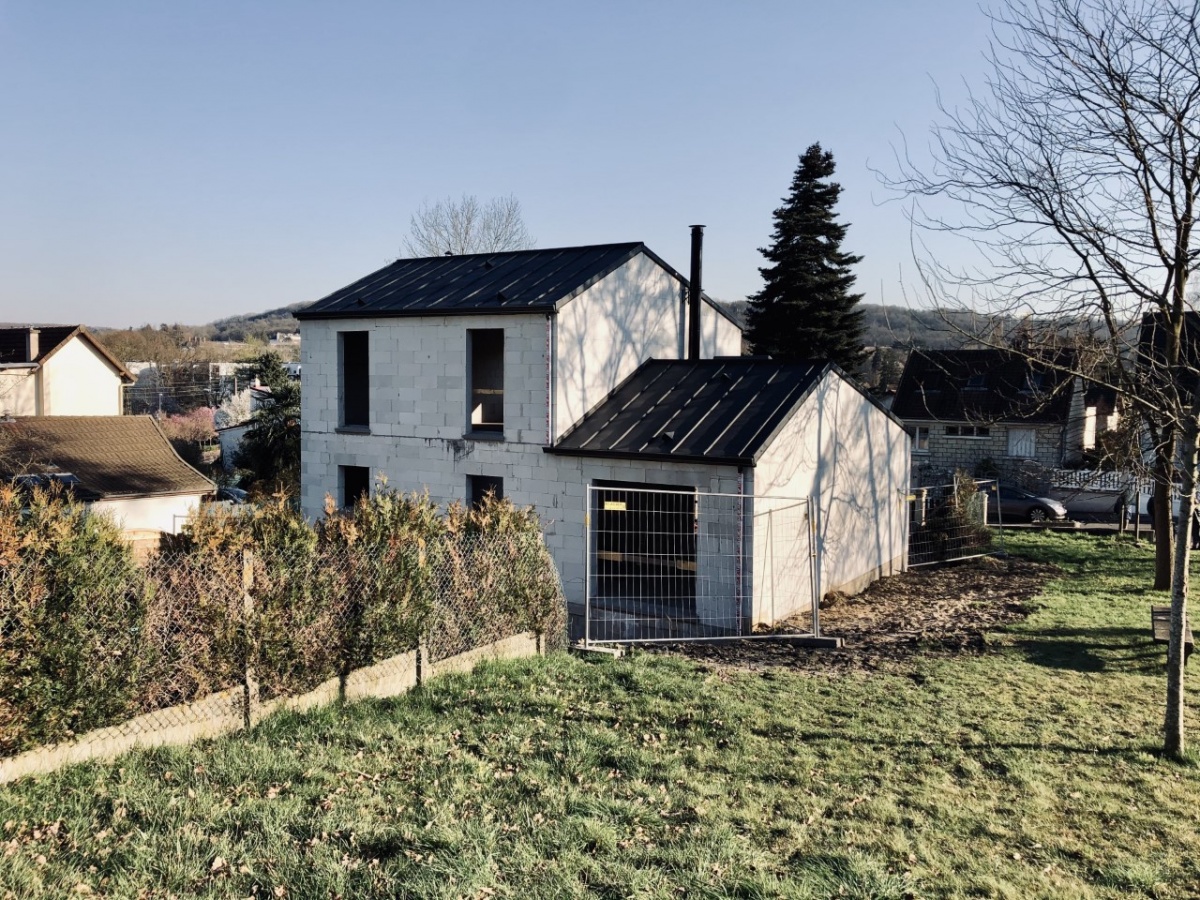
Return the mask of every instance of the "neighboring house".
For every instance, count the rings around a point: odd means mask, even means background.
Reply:
[[[107,351],[87,329],[81,326],[23,326],[0,328],[0,416],[51,416],[120,415],[123,410],[122,389],[136,380],[127,368]]]
[[[327,494],[346,506],[384,475],[390,488],[428,491],[437,502],[474,501],[490,490],[538,510],[570,604],[584,600],[589,532],[587,485],[638,486],[695,492],[816,498],[821,573],[817,591],[856,586],[902,566],[904,525],[899,499],[908,479],[908,440],[901,426],[831,365],[740,358],[742,334],[739,325],[706,296],[689,303],[688,281],[641,243],[400,260],[300,311],[305,388],[302,401],[302,505],[308,516],[320,516]],[[770,526],[758,527],[753,499],[721,538],[754,550],[754,570],[736,572],[744,597],[753,596],[755,622],[782,618],[811,604],[813,580],[781,577],[773,607],[765,604],[766,578],[752,582]],[[699,327],[700,358],[683,361],[692,323]],[[696,518],[678,517],[679,539],[695,541]],[[694,614],[702,623],[708,613],[696,594]],[[808,572],[808,555],[796,565]]]
[[[21,418],[0,422],[0,439],[4,444],[4,474],[8,480],[61,481],[96,511],[110,514],[124,532],[156,531],[174,533],[199,504],[202,498],[216,489],[214,484],[181,459],[150,416],[54,416]]]
[[[252,421],[248,420],[243,422],[216,428],[220,449],[221,466],[227,471],[232,471],[235,467],[235,459],[240,449],[242,441],[253,425]]]
[[[1117,413],[1113,391],[1089,385],[1053,366],[1036,364],[1015,353],[998,349],[966,349],[962,350],[914,350],[908,358],[890,410],[904,422],[912,438],[913,466],[936,480],[958,469],[1003,471],[1006,467],[1032,461],[1049,469],[1078,462],[1085,452],[1096,448],[1098,435],[1117,426]],[[1072,360],[1064,354],[1060,363],[1069,369]]]

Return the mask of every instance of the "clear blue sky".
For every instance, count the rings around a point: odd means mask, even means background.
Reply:
[[[892,2],[466,2],[59,2],[0,0],[0,321],[82,322],[118,326],[177,321],[193,324],[320,297],[394,259],[417,206],[448,195],[517,195],[539,247],[641,240],[682,271],[688,266],[688,225],[706,224],[705,287],[719,299],[740,299],[758,289],[762,247],[801,152],[816,140],[836,155],[848,249],[865,256],[857,275],[868,302],[902,303],[900,282],[913,274],[908,230],[900,204],[890,204],[870,167],[888,167],[901,134],[922,148],[936,115],[935,84],[950,98],[961,96],[963,79],[979,85],[988,24],[977,5],[959,0]]]

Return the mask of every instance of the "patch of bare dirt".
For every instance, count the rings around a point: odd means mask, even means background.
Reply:
[[[778,667],[842,674],[903,670],[914,658],[983,652],[986,634],[1028,615],[1027,602],[1039,593],[1043,584],[1060,572],[1056,567],[1017,558],[999,559],[988,557],[951,564],[922,568],[879,580],[857,596],[828,594],[821,606],[822,634],[844,638],[843,649],[824,650],[801,647],[782,641],[763,639],[713,643],[672,644],[659,649],[726,667],[755,669]],[[772,629],[775,634],[804,633],[811,629],[806,616]]]

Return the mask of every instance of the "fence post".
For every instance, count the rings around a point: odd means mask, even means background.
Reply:
[[[243,713],[243,725],[247,730],[251,727],[253,720],[253,710],[258,701],[258,688],[252,664],[252,639],[253,633],[251,620],[254,612],[254,604],[251,591],[253,586],[253,553],[245,548],[242,552],[242,607],[243,619],[242,623]]]

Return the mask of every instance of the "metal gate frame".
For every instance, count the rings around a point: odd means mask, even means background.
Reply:
[[[978,510],[960,510],[959,498],[963,480],[956,479],[953,483],[914,488],[902,493],[906,508],[906,566],[910,568],[989,556],[1004,550],[1003,523],[997,493],[1000,481],[993,479],[965,479],[973,483]],[[933,537],[919,551],[914,547],[923,528]],[[987,513],[990,502],[996,502],[995,529],[990,526]],[[979,531],[987,533],[987,541],[980,541]],[[936,528],[929,526],[936,521]]]
[[[778,634],[752,634],[754,602],[761,588],[754,584],[756,520],[765,518],[769,527],[764,565],[770,566],[770,600],[774,606],[777,560],[775,539],[776,513],[791,513],[784,531],[794,522],[798,525],[792,545],[802,552],[811,612],[811,632],[789,636],[820,637],[819,567],[815,506],[810,498],[702,491],[692,486],[637,487],[588,484],[585,489],[585,585],[583,645],[649,643],[767,638],[778,638]],[[700,613],[701,583],[710,588],[715,582],[702,576],[707,567],[728,578],[730,590],[717,594],[716,601],[727,604],[733,615],[725,619],[725,627],[705,623]],[[625,631],[640,622],[646,623],[645,634],[597,634],[593,608],[603,599],[616,604],[604,610],[623,617]],[[639,528],[601,529],[604,513],[640,513],[642,524],[650,524],[656,517],[674,519],[675,531]],[[601,596],[601,578],[636,581],[640,588],[651,582],[651,592],[638,591],[637,598]],[[690,529],[685,523],[688,503],[680,498],[690,499]],[[734,552],[722,554],[713,549],[723,544]],[[637,615],[638,604],[646,605],[642,616]],[[733,521],[721,520],[722,511]],[[667,635],[651,633],[665,628]],[[780,578],[794,585],[795,578]],[[629,552],[630,543],[640,552]]]

